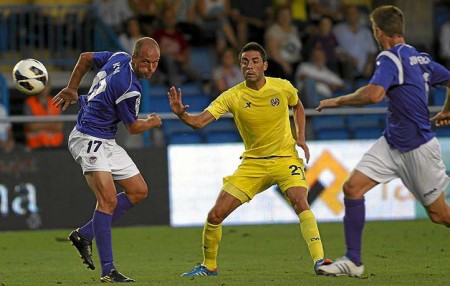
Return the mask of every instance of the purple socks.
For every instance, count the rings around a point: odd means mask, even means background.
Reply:
[[[364,198],[360,199],[350,199],[344,198],[345,209],[344,224],[344,228],[346,244],[347,251],[345,256],[347,257],[358,266],[362,265],[361,254],[362,235],[365,222],[365,207]]]
[[[133,207],[133,205],[128,199],[125,193],[124,192],[117,194],[117,205],[114,211],[112,218],[112,222],[113,222],[125,215],[126,211]],[[78,230],[79,234],[83,236],[85,238],[91,241],[94,239],[94,233],[92,224],[92,220],[85,225]]]
[[[102,269],[102,277],[108,274],[113,269],[115,269],[113,262],[113,260],[111,230],[112,215],[111,215],[95,210],[92,221],[93,231],[96,239],[96,243]]]

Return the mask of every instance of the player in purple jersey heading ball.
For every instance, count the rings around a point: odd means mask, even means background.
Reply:
[[[369,84],[350,94],[321,101],[315,110],[337,107],[343,105],[359,106],[380,102],[386,96],[388,100],[386,127],[383,134],[359,162],[343,186],[345,207],[344,228],[347,250],[345,256],[329,265],[318,267],[323,274],[332,276],[345,275],[360,277],[365,269],[361,259],[361,245],[365,216],[364,194],[380,183],[385,183],[399,177],[415,197],[424,206],[433,222],[450,227],[450,207],[445,200],[445,192],[450,180],[446,173],[445,166],[441,158],[440,146],[431,127],[432,120],[439,126],[450,125],[450,72],[441,65],[435,62],[426,54],[417,52],[413,47],[406,44],[404,37],[404,20],[402,11],[394,6],[382,6],[372,11],[371,20],[375,38],[383,51],[377,56],[376,69]],[[427,105],[429,87],[439,85],[447,85],[447,98],[442,110],[431,120]]]
[[[97,199],[97,203],[92,220],[82,227],[75,230],[69,235],[69,239],[77,249],[84,263],[91,269],[95,269],[92,258],[92,240],[95,238],[102,269],[101,282],[133,282],[134,280],[123,275],[116,270],[113,261],[111,230],[111,223],[125,215],[126,211],[145,199],[148,193],[147,185],[135,164],[123,148],[116,144],[115,139],[118,124],[121,120],[131,134],[137,134],[162,125],[160,117],[154,113],[148,115],[146,119],[139,119],[138,115],[142,88],[139,79],[149,79],[157,68],[160,57],[160,50],[157,42],[151,38],[145,37],[136,41],[134,51],[132,56],[122,52],[86,52],[81,54],[67,86],[54,97],[53,104],[61,106],[64,111],[71,104],[79,103],[80,107],[76,126],[70,134],[68,145],[73,158],[80,164],[87,182]],[[94,79],[88,94],[79,96],[77,91],[83,76],[94,66],[99,69]],[[123,188],[124,192],[117,194],[114,181]]]

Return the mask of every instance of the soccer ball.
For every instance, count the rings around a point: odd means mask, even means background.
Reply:
[[[13,69],[12,73],[13,79],[17,89],[21,92],[27,95],[34,95],[40,93],[44,88],[48,80],[48,73],[45,67],[42,63],[37,60],[28,58],[30,59],[25,59],[18,62]]]

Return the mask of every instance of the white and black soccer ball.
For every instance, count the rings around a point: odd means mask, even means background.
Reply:
[[[18,90],[23,93],[27,95],[34,95],[40,93],[44,88],[48,80],[48,73],[45,66],[39,61],[34,59],[25,59],[18,62],[13,69],[12,74],[15,85]]]

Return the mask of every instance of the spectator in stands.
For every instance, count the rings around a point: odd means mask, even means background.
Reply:
[[[308,0],[272,0],[273,5],[272,14],[280,7],[286,6],[290,8],[291,12],[292,21],[294,25],[296,25],[300,33],[305,32],[305,36],[306,36],[309,19],[308,12]]]
[[[293,78],[294,72],[301,58],[302,43],[299,36],[297,28],[291,21],[291,13],[288,5],[278,8],[275,14],[275,21],[268,29],[265,34],[265,43],[269,59],[268,61],[269,65],[267,73],[270,76],[285,78],[293,82]]]
[[[449,20],[444,24],[442,25],[440,31],[439,36],[440,52],[440,56],[443,60],[444,64],[447,68],[450,68],[450,20]]]
[[[241,45],[250,41],[262,43],[264,42],[264,33],[267,26],[267,22],[272,1],[270,0],[247,1],[237,0],[231,2],[231,10],[230,15],[236,26],[238,42]]]
[[[236,63],[237,56],[232,48],[228,48],[222,52],[220,59],[220,65],[214,68],[213,75],[214,88],[213,89],[212,95],[214,98],[223,92],[243,81],[244,79],[241,72],[239,67]]]
[[[333,21],[338,22],[342,20],[343,18],[342,12],[343,8],[343,4],[341,0],[308,0],[310,9],[310,20],[314,22],[319,22],[322,17],[330,17]]]
[[[356,79],[361,78],[369,78],[374,69],[375,59],[375,55],[377,51],[377,47],[374,41],[372,33],[367,27],[361,25],[359,19],[359,12],[356,6],[348,6],[345,11],[345,22],[336,25],[334,29],[334,34],[337,40],[339,48],[338,51],[339,57],[342,62],[342,74],[344,78],[352,82]]]
[[[333,96],[333,92],[344,88],[344,81],[334,72],[327,68],[326,63],[326,59],[324,51],[318,45],[312,52],[310,61],[301,63],[296,72],[296,86],[298,90],[305,90],[307,108],[308,107],[312,108],[318,105],[319,101]]]
[[[163,21],[163,27],[155,32],[153,37],[158,43],[161,49],[160,69],[166,76],[169,85],[180,85],[184,80],[201,81],[199,73],[190,67],[190,48],[189,44],[184,37],[182,33],[176,30],[176,22],[175,11],[168,9],[164,12]]]
[[[120,44],[121,44],[123,49],[128,53],[131,55],[133,54],[134,46],[135,43],[138,39],[143,37],[143,36],[139,22],[137,18],[133,17],[128,19],[125,26],[124,32],[120,34],[119,39]]]
[[[32,150],[40,148],[50,148],[61,147],[63,143],[63,122],[38,122],[38,120],[34,122],[25,123],[24,128],[26,139],[27,149]],[[37,117],[42,116],[58,116],[60,113],[60,108],[54,106],[52,103],[53,98],[50,94],[51,90],[49,81],[43,91],[36,95],[28,97],[25,102],[23,111],[24,115],[35,116]]]
[[[122,32],[123,27],[123,23],[128,19],[133,16],[133,14],[128,3],[128,0],[92,0],[92,4],[97,8],[98,12],[99,19],[102,19],[112,30],[118,34]]]
[[[325,17],[320,20],[318,28],[316,32],[309,38],[306,47],[307,51],[306,54],[309,59],[311,53],[318,47],[322,49],[325,54],[326,62],[327,67],[336,73],[338,70],[338,64],[337,55],[336,51],[338,46],[336,38],[332,32],[333,23],[330,18]]]
[[[231,45],[234,49],[239,49],[239,45],[237,40],[236,35],[231,25],[229,20],[230,12],[230,0],[198,0],[198,7],[203,23],[202,28],[207,32],[211,32],[215,33],[216,41],[216,48],[218,52],[223,51],[227,46],[227,44]]]
[[[177,25],[177,29],[182,32],[186,40],[193,46],[204,46],[205,43],[203,39],[203,35],[199,26],[197,22],[197,0],[165,0],[165,9],[171,9],[176,12]]]
[[[10,122],[6,122],[4,123],[0,123],[0,149],[4,152],[8,153],[13,149],[15,144],[11,123]],[[5,108],[1,103],[0,106],[0,118],[4,118],[8,116],[7,110]]]

